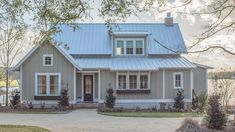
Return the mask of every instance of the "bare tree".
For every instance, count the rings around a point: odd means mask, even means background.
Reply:
[[[10,82],[9,77],[9,70],[12,66],[14,62],[17,57],[17,56],[21,51],[22,47],[22,43],[19,43],[25,30],[21,28],[22,29],[16,29],[11,26],[11,24],[9,24],[4,27],[1,27],[0,30],[0,46],[1,44],[0,51],[0,62],[3,66],[3,68],[5,71],[5,77],[4,75],[6,86],[6,106],[8,106],[8,91]]]
[[[213,93],[215,93],[221,97],[222,105],[226,108],[227,108],[232,96],[233,96],[235,88],[234,84],[235,84],[234,80],[228,78],[222,73],[214,73],[211,78],[213,89]]]

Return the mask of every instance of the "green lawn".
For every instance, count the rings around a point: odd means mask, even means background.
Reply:
[[[15,125],[0,125],[0,132],[51,132],[50,130],[34,126],[29,126]]]
[[[97,112],[100,114],[109,116],[126,117],[145,117],[162,118],[167,118],[188,117],[201,117],[202,115],[197,113],[189,112]]]

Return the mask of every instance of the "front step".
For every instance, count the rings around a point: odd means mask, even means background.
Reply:
[[[98,103],[78,103],[73,105],[75,106],[73,107],[78,108],[84,108],[93,109],[98,108]]]

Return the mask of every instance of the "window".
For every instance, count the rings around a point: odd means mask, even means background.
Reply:
[[[120,55],[124,54],[124,41],[122,40],[118,40],[117,43],[117,49],[116,54],[118,55]]]
[[[133,45],[133,41],[128,40],[127,42],[126,40],[126,51],[127,53],[125,54],[133,54],[133,47],[134,49]]]
[[[140,89],[147,89],[148,87],[148,75],[140,75]]]
[[[181,72],[176,72],[178,73],[174,73],[174,88],[183,88],[183,73]]]
[[[120,90],[142,90],[149,89],[149,85],[150,81],[149,82],[150,77],[150,73],[145,73],[145,72],[143,73],[139,72],[141,73],[134,72],[128,73],[130,72],[124,73],[118,73],[117,71],[117,89]]]
[[[115,53],[117,54],[115,55],[144,55],[144,39],[130,38],[117,38],[115,41],[116,49]]]
[[[46,54],[48,55],[43,55],[43,66],[53,66],[53,55],[51,54]]]
[[[132,89],[137,89],[137,75],[129,75],[129,88]]]
[[[59,95],[60,89],[61,88],[60,81],[60,73],[36,73],[35,76],[35,95],[45,96],[58,95]]]
[[[126,89],[126,75],[119,75],[118,78],[118,85],[119,89]]]
[[[137,40],[136,43],[136,54],[143,54],[143,41],[139,40]]]

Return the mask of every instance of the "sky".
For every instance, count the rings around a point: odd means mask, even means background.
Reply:
[[[186,7],[176,8],[172,8],[172,6],[177,5],[181,5],[180,0],[175,1],[171,0],[163,7],[159,7],[157,2],[154,3],[153,7],[150,11],[139,14],[138,13],[138,17],[134,16],[133,15],[126,19],[125,23],[163,23],[165,17],[167,12],[171,12],[171,13],[174,18],[174,22],[179,24],[186,46],[192,45],[195,41],[198,36],[205,30],[205,25],[214,20],[215,18],[208,16],[199,16],[183,15],[178,12],[192,13],[198,10],[204,5],[208,4],[209,0],[193,0],[194,3]],[[229,70],[235,70],[235,56],[219,51],[214,51],[212,52],[206,52],[194,54],[184,54],[184,56],[191,61],[196,63],[203,64],[209,66],[214,67],[215,70],[220,70],[224,69]],[[208,43],[213,44],[222,45],[231,50],[235,52],[235,32],[231,33],[223,32],[207,40],[200,45],[203,45],[197,49],[205,48]],[[98,7],[100,7],[100,0],[95,0],[97,1],[92,2],[89,11],[92,18],[88,19],[82,22],[93,23],[100,23],[104,22],[102,18],[98,16]],[[23,51],[22,55],[28,51],[28,46]],[[235,15],[233,18],[230,18],[226,21],[231,21],[231,19],[235,19]],[[160,12],[159,10],[164,10]],[[80,22],[82,21],[77,21]]]

